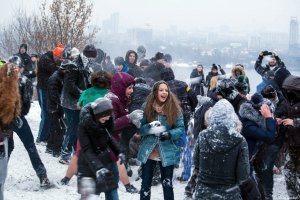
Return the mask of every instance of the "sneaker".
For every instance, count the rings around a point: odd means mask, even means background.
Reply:
[[[139,190],[129,183],[126,185],[125,184],[126,192],[131,193],[139,193]]]
[[[40,187],[46,189],[52,187],[50,182],[46,174],[45,176],[39,177],[40,179]]]
[[[60,185],[68,185],[68,184],[70,180],[71,179],[67,177],[63,177],[65,178],[61,179],[60,183],[62,184]]]
[[[67,165],[69,164],[69,160],[60,159],[59,162],[59,163]]]

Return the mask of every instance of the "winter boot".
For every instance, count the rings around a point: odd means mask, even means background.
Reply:
[[[60,152],[53,151],[52,156],[58,158],[60,156]]]
[[[46,147],[46,149],[45,153],[52,154],[53,152],[54,151],[50,148]]]
[[[40,177],[39,176],[40,182],[40,187],[46,189],[50,188],[51,186],[51,184],[47,176],[48,175],[44,175]]]
[[[69,160],[60,159],[59,162],[59,163],[67,165],[69,165]]]
[[[129,183],[126,185],[125,184],[126,192],[131,193],[139,193],[139,190]]]
[[[71,179],[65,176],[63,179],[61,179],[60,183],[61,181],[61,185],[68,185],[68,184],[70,180]]]

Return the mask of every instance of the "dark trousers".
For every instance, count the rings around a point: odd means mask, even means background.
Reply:
[[[47,148],[52,150],[54,152],[59,153],[61,150],[63,139],[66,127],[64,123],[63,114],[53,113],[51,113],[50,116],[51,123],[50,132],[51,132],[48,140],[47,147]]]
[[[285,170],[285,174],[284,172],[286,184],[288,194],[291,200],[292,199],[300,199],[300,186],[298,180],[299,182],[300,176],[300,148],[299,146],[291,147],[292,146],[288,147],[288,158],[284,168]]]
[[[70,160],[71,155],[74,150],[75,152],[76,143],[77,139],[77,135],[79,119],[80,110],[73,110],[65,108],[64,107],[64,112],[66,117],[67,127],[67,128],[62,146],[61,159],[64,160]]]
[[[260,190],[261,196],[262,194],[262,199],[268,200],[272,200],[273,192],[273,188],[274,182],[273,177],[274,173],[273,172],[273,168],[279,152],[281,147],[277,144],[272,144],[267,147],[267,148],[264,154],[264,156],[260,164],[259,165],[258,169],[255,169],[258,183],[258,186]]]
[[[174,200],[174,195],[172,181],[173,175],[174,165],[163,167],[161,161],[147,160],[146,164],[142,164],[142,182],[140,194],[140,199],[143,200],[150,200],[151,194],[151,187],[153,175],[154,170],[157,163],[159,164],[161,173],[161,180],[163,188],[164,199],[167,200]]]
[[[38,98],[39,103],[41,110],[41,118],[38,135],[37,140],[37,142],[47,142],[48,138],[50,134],[50,118],[49,113],[47,110],[47,95],[48,97],[47,91],[38,87],[37,86]]]
[[[35,145],[34,138],[32,132],[28,123],[25,117],[21,116],[20,118],[22,119],[23,123],[22,127],[18,129],[17,127],[14,127],[13,130],[19,137],[23,144],[29,156],[32,165],[38,177],[41,177],[46,175],[46,170],[41,160]],[[14,147],[14,142],[12,136],[8,141],[8,151],[9,157]]]

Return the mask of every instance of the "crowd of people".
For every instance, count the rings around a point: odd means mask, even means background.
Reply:
[[[36,149],[36,145],[45,145],[45,152],[58,159],[59,164],[68,165],[66,173],[60,181],[60,185],[67,185],[73,176],[77,174],[78,190],[82,200],[88,199],[90,195],[98,195],[103,192],[107,200],[118,200],[118,183],[121,182],[128,193],[139,193],[141,200],[151,199],[151,187],[162,183],[164,200],[174,200],[173,181],[177,180],[185,184],[185,200],[198,199],[235,199],[253,200],[258,199],[269,200],[273,199],[273,174],[281,172],[283,165],[288,195],[292,199],[300,199],[299,176],[300,162],[300,77],[292,75],[276,53],[267,51],[260,52],[254,67],[262,81],[257,86],[254,92],[250,90],[250,82],[243,64],[237,64],[232,67],[229,77],[220,65],[212,64],[211,70],[205,78],[204,66],[200,63],[191,71],[189,83],[176,79],[173,69],[171,55],[158,52],[150,59],[146,59],[146,48],[140,45],[136,51],[130,49],[125,55],[116,57],[113,64],[110,57],[102,50],[91,44],[85,46],[82,52],[75,47],[65,47],[61,44],[42,55],[35,54],[27,55],[27,44],[21,44],[18,53],[12,56],[7,61],[1,60],[0,74],[0,200],[4,199],[4,185],[7,174],[7,163],[14,147],[13,132],[17,134],[27,151],[33,167],[40,181],[40,187],[47,189],[53,186],[47,175],[47,171]],[[41,119],[36,140],[26,119],[34,96],[37,96],[41,111]],[[140,189],[136,188],[128,179],[136,172],[142,181]],[[178,167],[181,161],[183,166],[181,176],[174,178],[174,169]],[[263,67],[262,62],[266,55],[270,57],[268,64]],[[133,171],[131,166],[139,166],[139,171]]]

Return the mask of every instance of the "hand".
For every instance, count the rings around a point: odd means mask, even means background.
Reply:
[[[130,122],[137,121],[141,120],[143,117],[143,112],[144,114],[143,110],[140,110],[139,109],[132,111],[129,115],[128,113],[128,117],[130,121]]]
[[[282,124],[282,119],[280,118],[276,118],[276,121],[278,125]]]
[[[169,140],[171,137],[169,132],[165,131],[161,133],[160,133],[159,137],[160,141],[162,141]]]
[[[266,118],[271,118],[272,116],[272,114],[268,106],[269,105],[263,104],[260,109],[260,111],[263,117]]]
[[[160,121],[154,121],[148,124],[149,129],[150,128],[157,127],[161,125]]]
[[[277,57],[278,55],[274,50],[272,53],[272,56]]]
[[[291,119],[287,118],[287,119],[282,120],[283,125],[285,126],[289,125],[294,126],[294,121]]]
[[[124,153],[120,153],[118,156],[118,157],[120,161],[120,165],[124,164],[126,161],[126,157]]]
[[[262,52],[263,54],[263,56],[269,55],[269,52],[266,50]]]
[[[110,176],[111,172],[106,168],[103,168],[101,169],[96,172],[97,182],[103,181],[105,178]]]

